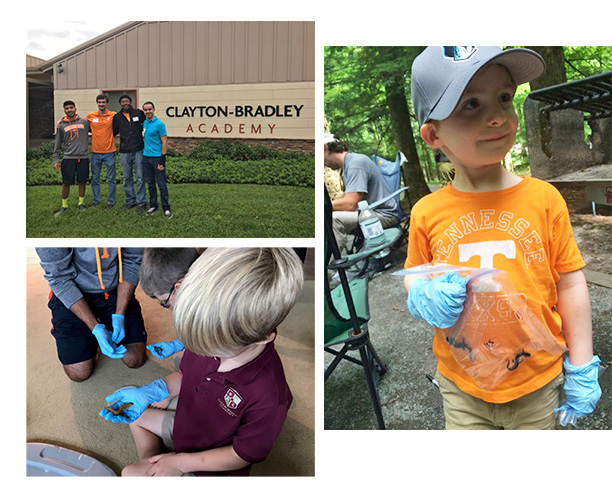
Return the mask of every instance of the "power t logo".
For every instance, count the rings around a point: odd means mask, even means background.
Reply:
[[[444,56],[455,61],[464,61],[470,58],[474,54],[478,51],[477,46],[444,46]]]
[[[241,403],[242,399],[239,395],[234,389],[230,388],[226,393],[224,397],[225,402],[229,409],[236,409],[240,403]]]

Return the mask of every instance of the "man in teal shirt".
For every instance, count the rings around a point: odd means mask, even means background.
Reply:
[[[168,191],[166,181],[166,170],[165,166],[166,160],[168,141],[166,129],[164,124],[159,118],[155,117],[155,108],[153,103],[149,101],[143,104],[143,109],[146,119],[143,125],[144,135],[143,169],[146,182],[148,186],[150,199],[149,204],[150,207],[145,215],[153,215],[158,210],[157,193],[157,186],[159,186],[162,208],[166,217],[171,218],[172,214],[170,209]]]

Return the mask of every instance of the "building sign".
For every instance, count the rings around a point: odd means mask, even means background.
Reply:
[[[164,122],[170,137],[203,138],[289,139],[314,139],[314,82],[298,82],[300,83],[227,85],[153,89],[141,89],[141,102],[149,100],[154,102],[157,116]]]
[[[237,104],[232,106],[222,105],[168,106],[165,111],[166,118],[182,118],[187,117],[195,119],[186,126],[185,134],[195,134],[224,136],[229,134],[250,135],[257,135],[269,137],[273,137],[277,126],[277,120],[285,118],[300,118],[301,112],[304,108],[305,104],[288,104],[280,105],[264,104]],[[257,122],[235,122],[231,123],[216,120],[211,122],[196,120],[208,118],[265,118],[270,120]]]
[[[184,117],[186,116],[194,118],[198,117],[202,118],[207,117],[211,118],[232,116],[239,117],[295,117],[299,118],[300,112],[304,107],[304,103],[298,106],[293,104],[281,106],[277,105],[235,105],[232,109],[228,106],[185,106],[180,109],[176,106],[166,108],[166,116],[171,118]]]

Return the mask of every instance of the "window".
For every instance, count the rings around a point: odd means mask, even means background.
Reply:
[[[137,98],[137,94],[136,90],[115,90],[111,91],[102,91],[102,93],[108,96],[109,100],[108,109],[115,112],[119,112],[121,109],[119,102],[120,97],[125,94],[129,95],[132,99],[132,105],[135,109],[138,105]]]

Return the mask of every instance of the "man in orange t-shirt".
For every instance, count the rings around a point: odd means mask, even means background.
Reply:
[[[530,310],[546,327],[551,338],[567,343],[569,355],[564,361],[561,353],[551,354],[541,350],[531,353],[519,352],[506,366],[510,373],[501,381],[482,383],[471,377],[452,354],[454,349],[467,349],[471,356],[473,348],[463,337],[457,341],[443,331],[456,323],[467,299],[467,280],[456,273],[447,273],[433,279],[405,276],[410,314],[437,327],[433,348],[438,361],[437,377],[443,399],[447,428],[476,429],[555,429],[559,412],[561,426],[593,412],[602,392],[597,379],[600,358],[593,355],[590,298],[582,269],[584,264],[574,240],[566,204],[557,190],[546,182],[533,178],[521,178],[506,170],[501,163],[515,141],[518,125],[513,100],[517,85],[537,78],[544,70],[544,62],[538,54],[526,49],[502,50],[496,46],[426,47],[412,65],[411,92],[422,138],[431,148],[441,150],[453,164],[455,171],[452,183],[418,201],[412,209],[406,268],[431,262],[478,268],[492,268],[505,271]],[[506,326],[496,323],[501,340],[516,343],[516,334]],[[565,368],[565,404],[561,405],[562,368]],[[495,342],[487,348],[497,349]]]
[[[113,118],[116,113],[107,109],[109,99],[105,94],[100,94],[95,98],[99,110],[89,113],[86,118],[90,123],[92,137],[91,154],[91,169],[92,175],[91,184],[93,195],[93,205],[97,206],[101,201],[100,178],[103,164],[106,164],[108,185],[108,195],[106,209],[110,209],[114,206],[116,193],[116,165],[115,158],[116,146],[113,131]]]

